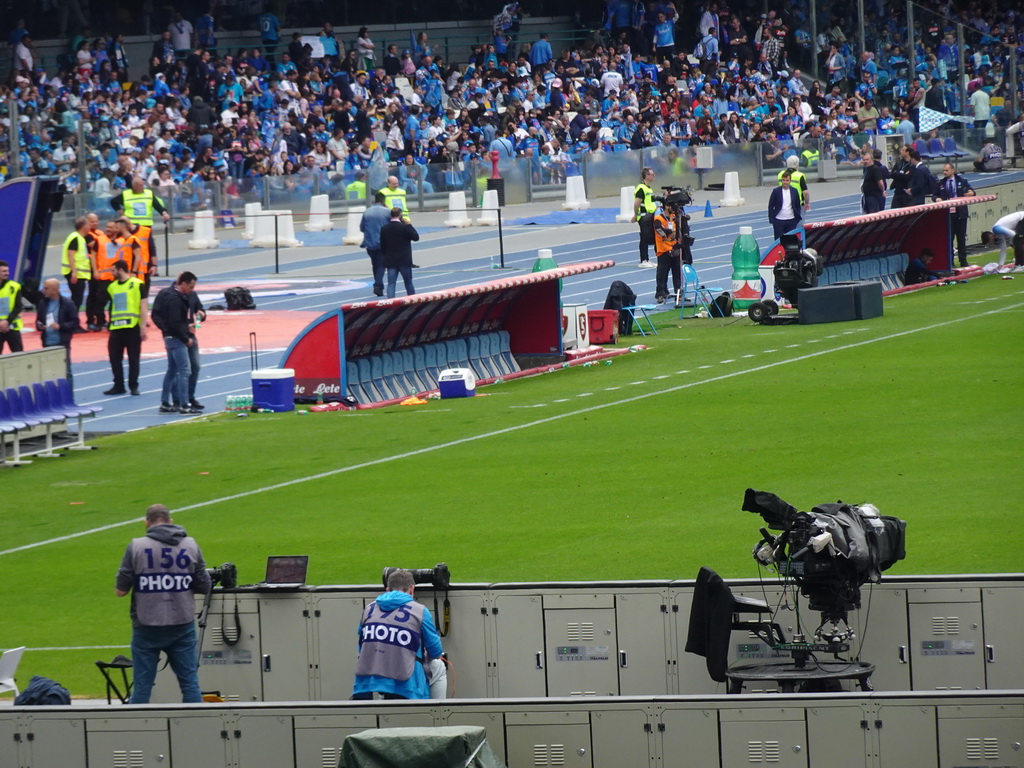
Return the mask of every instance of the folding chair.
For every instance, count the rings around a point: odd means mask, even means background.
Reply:
[[[681,300],[683,306],[680,311],[680,319],[684,318],[688,298],[692,298],[693,313],[692,317],[697,317],[698,305],[703,307],[710,317],[723,317],[721,310],[714,302],[714,296],[716,292],[720,293],[724,290],[717,287],[701,285],[696,269],[690,264],[682,264],[683,286]]]
[[[95,663],[104,677],[106,685],[106,694],[108,705],[112,703],[112,694],[116,696],[122,704],[127,704],[131,694],[133,682],[128,679],[127,670],[133,667],[133,661],[120,653],[109,662],[96,661]],[[116,682],[111,676],[111,670],[120,670],[122,677],[122,683],[124,687],[123,695]]]
[[[650,332],[654,335],[659,335],[648,314],[648,310],[653,311],[657,309],[657,305],[633,305],[622,307],[622,310],[628,312],[632,318],[634,326],[640,331],[642,336],[648,335],[640,321],[641,317],[647,322]]]
[[[24,646],[4,651],[0,659],[0,694],[9,691],[13,691],[16,699],[19,693],[15,680],[15,675],[22,656],[26,648]]]

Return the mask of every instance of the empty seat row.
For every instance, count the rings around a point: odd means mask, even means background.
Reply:
[[[903,277],[907,263],[907,254],[890,254],[890,255],[830,264],[825,269],[819,281],[820,285],[831,285],[842,282],[859,281],[877,281],[882,283],[884,291],[894,290],[903,286]]]
[[[518,371],[519,367],[510,349],[509,336],[505,330],[396,350],[347,361],[346,366],[348,394],[363,404],[402,398],[436,389],[439,373],[450,368],[467,368],[473,371],[478,380],[494,379]]]
[[[23,459],[25,455],[37,455],[43,457],[55,457],[53,437],[69,419],[77,419],[78,426],[77,439],[59,447],[74,449],[90,449],[84,443],[83,417],[94,415],[103,409],[75,405],[70,382],[65,378],[32,383],[31,387],[24,385],[0,390],[0,463],[15,466],[32,462]],[[45,427],[45,447],[37,451],[24,453],[20,447],[23,434],[37,427]],[[9,461],[7,457],[6,435],[12,436],[13,454]]]

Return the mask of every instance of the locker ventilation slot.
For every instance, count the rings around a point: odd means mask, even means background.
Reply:
[[[565,749],[563,744],[556,744],[546,745],[542,744],[540,745],[534,745],[534,766],[560,766],[565,765]]]
[[[216,646],[223,646],[227,644],[226,640],[232,643],[237,642],[240,632],[233,627],[226,628],[216,627],[212,627],[208,633],[211,645]]]
[[[566,637],[568,642],[576,642],[593,641],[595,637],[593,622],[568,622],[566,630]]]
[[[321,749],[321,768],[336,768],[340,764],[341,750],[340,748],[330,747],[325,747]]]
[[[780,749],[779,742],[775,741],[752,741],[748,743],[748,762],[753,763],[776,763],[780,762]]]
[[[134,750],[130,751],[122,750],[115,750],[113,753],[113,760],[112,764],[113,768],[142,768],[146,765],[142,750]]]
[[[932,629],[933,635],[956,635],[960,633],[959,617],[932,617]]]
[[[986,738],[966,738],[966,757],[970,760],[999,760],[999,747],[997,738],[988,737]]]

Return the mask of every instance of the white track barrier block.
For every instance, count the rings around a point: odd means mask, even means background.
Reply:
[[[444,227],[460,228],[469,227],[472,223],[468,215],[466,200],[466,195],[464,191],[449,192],[449,218],[444,221]]]
[[[244,208],[245,216],[243,239],[252,240],[255,236],[256,219],[262,211],[261,203],[258,202],[254,203],[246,203]]]
[[[634,213],[633,209],[634,191],[634,187],[624,186],[620,188],[620,211],[615,220],[619,223],[627,223],[632,220]]]
[[[566,178],[566,199],[562,206],[563,210],[586,210],[590,208],[590,202],[586,199],[585,184],[582,176],[574,176]]]
[[[499,203],[497,190],[488,190],[483,193],[482,212],[476,223],[479,226],[497,226],[498,222],[498,211]]]
[[[306,231],[313,232],[320,232],[333,230],[334,225],[330,218],[329,205],[329,199],[327,195],[316,195],[311,198],[309,219],[305,225]]]
[[[208,210],[202,210],[195,213],[193,239],[188,241],[188,249],[201,250],[216,248],[219,246],[219,242],[216,238],[213,214]]]
[[[343,244],[348,245],[360,245],[363,240],[363,235],[360,229],[360,225],[362,217],[362,212],[358,211],[350,211],[347,216],[346,233],[343,238]]]
[[[740,195],[738,172],[727,172],[725,175],[724,196],[720,201],[721,206],[732,207],[744,205],[745,201]]]
[[[255,236],[250,242],[251,247],[275,247],[275,233],[276,235],[276,244],[281,247],[297,247],[303,244],[295,238],[293,214],[289,209],[281,211],[267,211],[257,219]],[[277,222],[276,233],[275,232],[275,218]]]

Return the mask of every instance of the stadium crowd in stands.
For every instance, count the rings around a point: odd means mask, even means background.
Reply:
[[[532,157],[544,180],[558,182],[576,171],[580,154],[662,146],[680,151],[699,145],[760,143],[766,165],[782,168],[794,153],[808,166],[817,161],[822,138],[840,159],[859,160],[854,134],[900,132],[917,136],[919,108],[973,116],[976,128],[988,132],[1020,122],[1020,117],[992,107],[993,99],[1011,100],[1009,69],[1020,64],[1024,46],[1024,14],[994,0],[959,5],[943,0],[927,3],[938,15],[924,17],[908,46],[904,3],[887,0],[868,3],[866,52],[852,49],[856,3],[843,4],[824,31],[811,36],[805,3],[786,0],[766,14],[730,12],[725,0],[707,2],[694,28],[671,1],[608,0],[603,25],[576,48],[553,48],[546,34],[519,40],[520,4],[508,3],[493,19],[493,38],[466,51],[465,62],[445,61],[424,31],[402,45],[378,46],[364,27],[353,42],[339,39],[330,23],[324,23],[315,48],[300,32],[283,36],[275,15],[265,11],[258,20],[263,46],[228,50],[216,43],[217,21],[209,12],[190,22],[177,13],[153,45],[149,61],[128,61],[120,33],[82,30],[57,68],[40,69],[29,31],[20,21],[8,37],[13,59],[11,81],[0,92],[3,101],[18,103],[22,174],[60,174],[69,192],[90,190],[97,198],[112,198],[138,174],[157,190],[195,190],[210,182],[226,182],[239,194],[261,195],[264,188],[300,192],[317,182],[321,190],[366,195],[363,177],[376,156],[398,166],[401,184],[461,188],[466,178],[458,162],[484,158],[487,152]],[[961,21],[980,33],[965,54],[963,74],[951,24],[940,16]],[[0,127],[3,173],[10,174],[10,119]],[[802,73],[817,55],[823,80],[810,82]],[[969,103],[960,105],[956,83],[966,78]],[[421,166],[441,163],[446,173],[427,176]],[[79,178],[79,153],[87,152],[87,178]],[[83,122],[86,147],[78,146],[78,123]]]

